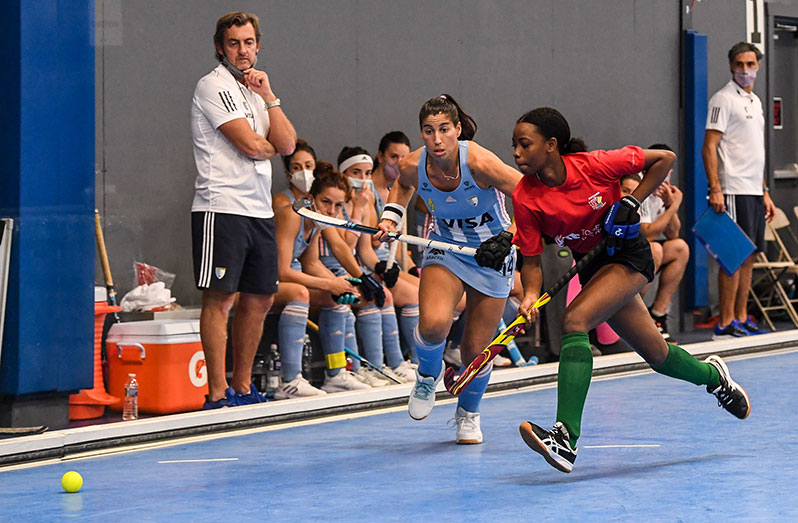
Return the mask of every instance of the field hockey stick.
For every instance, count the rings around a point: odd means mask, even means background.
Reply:
[[[401,384],[402,382],[382,370],[373,364],[368,360],[364,358],[355,352],[348,348],[344,347],[344,351],[349,355],[361,362],[397,384]]]
[[[526,319],[523,315],[520,315],[493,340],[482,352],[473,359],[456,380],[454,378],[456,371],[450,367],[445,370],[443,381],[448,391],[454,395],[458,395],[494,357],[500,353],[515,337],[525,327]],[[551,300],[574,276],[594,259],[606,246],[607,237],[604,237],[601,242],[585,255],[549,288],[544,294],[540,296],[530,309],[539,309]]]
[[[358,354],[348,348],[344,347],[344,351],[348,354],[367,366],[373,369],[381,374],[387,378],[398,384],[402,383],[394,377],[386,373],[366,359],[362,357]],[[319,329],[318,325],[309,319],[307,319],[306,322],[308,327],[309,327],[314,331],[318,333]]]
[[[341,219],[327,216],[320,213],[316,212],[311,209],[312,203],[309,199],[297,199],[293,204],[293,210],[302,216],[320,223],[336,227],[373,235],[382,231],[380,229]],[[435,240],[431,240],[404,234],[400,232],[392,232],[387,235],[391,238],[409,244],[429,248],[435,248],[454,253],[469,256],[473,256],[476,252],[475,248]]]
[[[105,284],[107,291],[107,301],[110,306],[117,306],[116,291],[112,276],[101,224],[99,210],[95,208],[95,231],[96,241],[99,253],[104,276]],[[114,312],[115,321],[119,321],[118,313]]]

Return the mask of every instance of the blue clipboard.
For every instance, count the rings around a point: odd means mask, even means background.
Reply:
[[[727,213],[717,213],[709,206],[699,218],[692,229],[696,236],[727,275],[732,276],[742,264],[756,249],[755,245]]]

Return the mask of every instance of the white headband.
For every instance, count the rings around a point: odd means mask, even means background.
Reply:
[[[372,158],[368,155],[364,154],[358,154],[360,155],[353,156],[345,160],[338,166],[338,170],[342,173],[350,167],[356,164],[363,163],[367,163],[371,166],[373,166],[373,162]]]

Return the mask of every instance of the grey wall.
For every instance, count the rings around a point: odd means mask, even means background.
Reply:
[[[579,0],[548,0],[367,2],[354,0],[251,1],[97,0],[97,200],[105,220],[105,232],[112,269],[122,293],[132,288],[132,261],[145,261],[177,274],[172,292],[184,306],[199,302],[192,275],[189,214],[195,176],[188,119],[191,96],[197,79],[214,67],[212,35],[217,18],[232,9],[250,10],[261,17],[264,35],[258,65],[269,72],[274,89],[301,136],[309,140],[323,159],[333,160],[343,145],[362,145],[373,152],[382,133],[393,129],[404,130],[418,147],[417,112],[423,101],[444,91],[453,94],[481,126],[475,139],[511,163],[510,136],[514,120],[529,108],[551,104],[566,114],[575,135],[582,136],[591,148],[610,148],[632,143],[644,146],[654,142],[679,143],[679,81],[680,11],[677,3],[654,0],[621,0],[594,2]],[[277,189],[285,186],[279,161],[274,161]]]

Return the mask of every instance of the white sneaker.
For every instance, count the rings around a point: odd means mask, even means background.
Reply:
[[[415,382],[415,370],[417,367],[417,365],[414,367],[410,361],[406,360],[394,369],[392,371],[401,381],[406,382]]]
[[[352,372],[343,369],[334,376],[325,375],[325,378],[322,390],[328,393],[356,390],[366,390],[372,387],[358,380]]]
[[[499,354],[494,357],[492,361],[494,367],[507,367],[512,366],[512,361],[509,359],[504,357]]]
[[[315,396],[324,395],[328,394],[324,391],[312,386],[300,373],[298,376],[289,382],[282,383],[275,393],[275,399],[279,400],[303,397],[308,397]]]
[[[355,378],[361,382],[372,387],[383,387],[389,384],[389,380],[374,370],[364,365],[362,365],[354,375]]]
[[[458,369],[462,367],[462,361],[460,347],[458,346],[453,347],[451,343],[448,343],[445,348],[443,358],[444,361]]]
[[[467,411],[461,407],[458,407],[455,416],[455,422],[457,427],[456,436],[456,440],[457,444],[479,444],[483,442],[483,437],[480,426],[480,414],[477,412],[473,413]]]
[[[443,377],[446,366],[445,363],[441,362],[441,370],[437,378],[421,376],[416,369],[416,383],[409,397],[408,404],[408,412],[411,418],[418,420],[424,419],[431,411],[434,406],[435,400],[435,388]]]
[[[387,380],[387,385],[393,385],[398,384],[387,376],[396,379],[400,383],[406,383],[407,381],[404,377],[400,376],[395,370],[384,364],[381,369],[383,373],[388,376],[380,375],[380,377]]]

